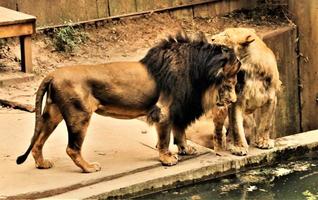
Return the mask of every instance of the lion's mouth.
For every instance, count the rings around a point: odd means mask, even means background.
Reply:
[[[225,100],[224,102],[218,102],[215,104],[219,107],[222,107],[231,105],[233,102],[229,100]]]

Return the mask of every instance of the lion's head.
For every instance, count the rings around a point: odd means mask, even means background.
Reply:
[[[222,32],[213,36],[212,35],[211,41],[212,39],[212,43],[225,45],[230,47],[234,49],[237,56],[239,60],[241,60],[245,58],[249,54],[249,47],[255,40],[259,40],[258,36],[256,34],[255,30],[250,28],[227,28]]]
[[[222,44],[224,45],[233,47],[238,44],[244,45],[247,42],[251,42],[257,38],[256,32],[255,29],[249,28],[226,28],[224,31],[212,36],[211,40],[212,40],[213,43]],[[247,39],[248,37],[248,41]]]
[[[222,32],[211,37],[212,43],[217,44],[225,45],[229,47],[234,49],[236,55],[242,64],[241,69],[248,72],[250,74],[258,75],[262,77],[269,77],[266,79],[270,80],[270,85],[274,87],[276,90],[280,90],[281,82],[279,79],[279,73],[277,67],[276,59],[273,53],[266,45],[257,35],[255,30],[250,28],[227,28]]]

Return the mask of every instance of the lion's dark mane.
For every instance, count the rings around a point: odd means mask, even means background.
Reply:
[[[180,128],[185,128],[202,115],[204,111],[203,109],[202,100],[204,92],[211,86],[220,84],[224,77],[221,75],[217,75],[218,71],[228,62],[221,49],[226,47],[219,45],[209,44],[206,40],[205,36],[202,33],[198,39],[190,39],[186,34],[179,33],[174,37],[171,36],[162,41],[157,45],[150,49],[144,58],[140,62],[145,64],[150,74],[154,77],[159,91],[167,96],[171,96],[173,101],[170,107],[170,117],[174,125]]]

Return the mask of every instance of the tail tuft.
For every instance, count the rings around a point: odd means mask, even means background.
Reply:
[[[16,161],[16,162],[18,165],[23,163],[23,161],[24,163],[27,158],[28,154],[24,154],[20,156],[19,156]]]

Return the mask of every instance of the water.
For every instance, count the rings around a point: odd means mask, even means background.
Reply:
[[[248,199],[252,200],[256,199],[257,200],[296,200],[300,199],[309,200],[318,200],[318,156],[315,155],[304,159],[300,161],[292,161],[265,168],[251,170],[215,180],[197,184],[190,186],[149,195],[137,198],[135,199],[146,199],[163,200],[167,199],[184,200],[197,200],[212,199],[221,200],[225,199],[242,200]]]

